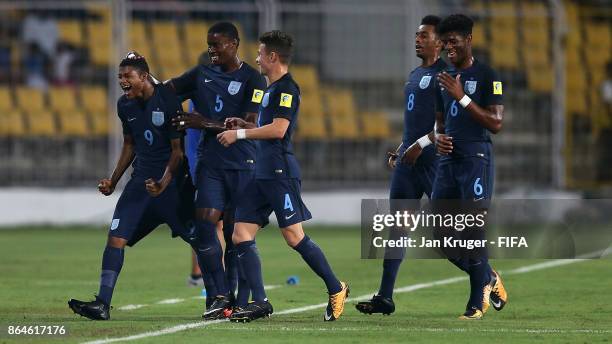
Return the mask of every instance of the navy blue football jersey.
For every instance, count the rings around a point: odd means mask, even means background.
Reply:
[[[133,139],[135,146],[135,159],[132,165],[134,170],[131,178],[151,178],[158,179],[162,177],[171,154],[172,149],[170,140],[182,137],[182,133],[178,132],[171,124],[171,119],[177,115],[180,105],[175,93],[167,86],[159,84],[154,86],[154,93],[148,100],[136,99],[129,99],[123,95],[117,102],[117,111],[122,124],[124,135],[130,135]]]
[[[290,74],[288,73],[267,87],[260,106],[257,125],[260,127],[272,123],[275,118],[284,118],[290,121],[289,126],[283,138],[279,139],[258,140],[256,175],[256,179],[295,178],[300,179],[300,169],[294,154],[291,139],[297,124],[297,119],[300,102],[300,92],[299,87]]]
[[[405,86],[404,91],[406,104],[404,114],[403,148],[407,148],[422,136],[426,135],[432,131],[435,123],[436,89],[436,75],[447,67],[446,63],[442,59],[438,59],[435,63],[430,66],[426,67],[419,66],[411,72],[408,81]],[[419,160],[435,158],[435,149],[432,147],[426,147]]]
[[[222,122],[227,118],[232,117],[244,118],[246,112],[256,113],[262,100],[266,82],[259,72],[243,61],[239,69],[230,73],[224,73],[219,66],[211,65],[198,65],[172,81],[177,93],[184,98],[189,98],[193,101],[194,109],[205,117]],[[208,133],[203,130],[198,149],[198,159],[210,168],[233,169],[254,169],[256,145],[252,140],[242,140],[226,148],[217,141],[215,133]]]
[[[491,141],[489,131],[473,119],[469,111],[462,107],[457,101],[438,85],[437,90],[436,111],[445,113],[445,134],[453,138],[453,151],[451,155],[441,157],[441,161],[457,158],[474,156],[489,159],[491,152]],[[502,83],[496,72],[488,66],[474,59],[472,66],[464,70],[457,71],[452,66],[446,71],[453,77],[460,73],[460,81],[466,94],[477,104],[482,107],[493,105],[503,105],[502,92]]]

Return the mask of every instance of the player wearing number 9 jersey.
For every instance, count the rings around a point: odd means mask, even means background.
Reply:
[[[496,134],[501,130],[503,114],[502,83],[497,74],[492,68],[474,59],[471,49],[473,21],[465,15],[455,14],[443,19],[437,29],[452,67],[438,75],[438,83],[436,107],[436,145],[441,156],[432,192],[433,206],[438,206],[448,199],[461,200],[458,205],[461,212],[472,211],[481,212],[488,207],[493,191],[493,179],[494,165],[492,145],[490,134]],[[499,276],[488,263],[488,254],[486,248],[471,250],[445,250],[450,261],[470,276],[471,290],[465,313],[459,319],[480,319],[488,309],[490,300],[496,310],[501,310],[507,301],[507,295]],[[465,239],[484,239],[485,230],[472,228],[452,234]]]
[[[117,102],[117,111],[123,127],[123,149],[111,178],[101,180],[98,186],[100,192],[107,196],[112,194],[118,182],[131,163],[133,172],[119,199],[114,212],[108,235],[107,243],[103,254],[99,293],[94,301],[87,302],[71,299],[68,303],[70,308],[76,313],[93,320],[106,320],[110,318],[110,306],[114,288],[123,265],[125,245],[132,246],[147,235],[162,223],[168,224],[174,236],[181,236],[199,255],[203,244],[200,237],[192,230],[193,214],[193,196],[195,191],[184,162],[182,133],[175,130],[170,122],[177,115],[180,105],[174,92],[168,86],[154,83],[149,73],[149,67],[144,57],[130,52],[120,63],[119,74],[119,82],[124,94]]]

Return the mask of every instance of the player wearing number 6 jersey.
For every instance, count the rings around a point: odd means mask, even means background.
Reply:
[[[424,194],[430,197],[437,164],[437,158],[435,152],[435,147],[431,144],[434,139],[432,133],[435,120],[435,92],[436,76],[438,72],[446,68],[445,62],[440,58],[441,42],[438,37],[435,30],[441,18],[430,15],[423,18],[416,32],[415,39],[415,45],[416,55],[422,60],[422,64],[411,72],[404,89],[405,97],[404,129],[402,142],[395,153],[390,154],[389,164],[393,171],[389,196],[391,200],[419,200]],[[372,299],[357,303],[356,308],[361,312],[367,314],[379,313],[390,314],[394,312],[395,306],[392,297],[397,274],[406,250],[398,248],[386,250],[383,265],[383,271],[379,291]],[[404,205],[418,207],[418,202],[398,202]],[[391,233],[398,234],[402,232],[397,230]]]
[[[492,145],[490,134],[496,134],[501,130],[503,116],[502,83],[495,71],[488,66],[474,59],[471,48],[473,21],[465,15],[454,14],[441,21],[437,29],[452,66],[449,70],[439,74],[436,107],[436,141],[437,149],[441,156],[432,192],[433,205],[445,203],[439,200],[461,200],[460,211],[482,211],[488,207],[493,191],[493,178],[494,166]],[[450,261],[470,276],[470,296],[465,312],[459,319],[481,319],[491,302],[496,310],[501,310],[507,301],[507,294],[499,276],[488,263],[488,254],[485,248],[469,252],[469,250],[445,251]],[[484,229],[467,229],[462,232],[451,234],[461,236],[465,239],[484,239]]]
[[[149,73],[149,67],[144,57],[131,52],[120,62],[119,75],[119,82],[124,94],[117,102],[117,111],[123,127],[123,149],[111,178],[101,180],[98,186],[100,192],[107,196],[112,194],[118,182],[131,163],[133,172],[121,195],[115,209],[109,231],[107,243],[103,254],[99,293],[94,301],[87,302],[71,299],[68,303],[70,308],[76,313],[93,320],[106,320],[110,318],[110,307],[113,291],[123,264],[125,246],[132,246],[161,224],[166,223],[171,228],[173,236],[179,236],[190,245],[198,255],[200,261],[203,244],[200,237],[192,230],[194,189],[184,160],[182,136],[170,123],[180,109],[180,105],[175,94],[168,86],[154,83]]]

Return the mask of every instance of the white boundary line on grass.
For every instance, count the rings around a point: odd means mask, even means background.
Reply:
[[[108,338],[85,342],[82,344],[103,344],[126,341],[130,341],[169,334],[195,328],[204,327],[210,325],[227,322],[227,318],[222,320],[201,321],[174,326],[155,331],[151,331],[124,337]],[[611,253],[610,249],[603,251],[598,251],[581,256],[577,259],[558,259],[536,264],[528,265],[507,271],[502,274],[519,274],[582,262],[588,260],[585,258],[599,257],[603,257]],[[393,293],[405,293],[427,288],[454,283],[469,279],[463,276],[444,279],[430,282],[411,285],[395,289]],[[318,304],[290,309],[273,313],[276,315],[293,314],[326,307],[327,303]],[[372,293],[347,299],[346,302],[358,301],[367,299],[371,297]],[[547,333],[545,332],[534,332],[537,333]]]

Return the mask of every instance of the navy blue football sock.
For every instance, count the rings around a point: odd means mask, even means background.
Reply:
[[[238,288],[236,300],[236,306],[245,308],[248,303],[249,298],[250,294],[250,288],[244,271],[241,266],[241,264],[237,264],[238,266]]]
[[[261,302],[265,301],[267,297],[264,288],[260,258],[255,242],[251,240],[242,242],[236,245],[238,254],[237,255],[239,263],[244,272],[244,274],[252,292],[252,301]]]
[[[322,251],[306,234],[303,239],[293,248],[301,255],[304,260],[315,273],[324,280],[329,294],[334,294],[340,292],[342,289],[340,282],[335,276]]]
[[[379,290],[378,295],[388,298],[392,298],[394,286],[396,279],[402,260],[400,259],[384,259],[383,264],[383,271],[381,280],[381,284]]]
[[[461,270],[469,274],[469,268],[468,261],[467,259],[455,258],[448,258],[448,260]]]
[[[231,241],[226,241],[226,247],[224,259],[225,266],[226,276],[228,282],[228,286],[230,293],[234,293],[236,291],[238,282],[238,270],[237,251],[235,246]]]
[[[106,246],[103,254],[102,265],[98,298],[108,305],[110,305],[114,288],[124,260],[124,249]]]
[[[216,225],[207,221],[197,220],[196,222],[196,226],[198,238],[198,248],[195,250],[200,266],[204,268],[203,274],[210,276],[214,283],[217,292],[213,295],[212,295],[207,288],[207,295],[211,294],[212,297],[219,295],[227,295],[229,292],[227,285],[225,273],[222,260],[222,248],[216,233]]]
[[[469,267],[470,285],[470,298],[468,302],[468,308],[477,308],[482,310],[483,298],[483,289],[490,281],[491,277],[490,273],[491,269],[486,259],[481,259],[483,260],[470,261]]]

